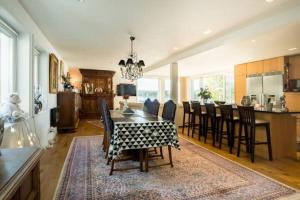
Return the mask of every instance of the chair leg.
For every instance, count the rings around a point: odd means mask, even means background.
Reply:
[[[185,114],[184,112],[183,119],[183,123],[182,130],[182,134],[184,134],[185,122]]]
[[[190,132],[190,128],[191,120],[190,122],[191,118],[189,113],[188,116],[188,137]]]
[[[149,156],[149,154],[148,149],[145,149],[146,153],[145,151],[145,172],[148,172]]]
[[[251,153],[250,150],[249,141],[248,130],[248,126],[246,125],[244,125],[245,139],[246,147],[246,151],[247,153]]]
[[[155,146],[154,149],[155,154],[157,154],[157,148]]]
[[[251,156],[251,160],[252,164],[254,162],[255,150],[255,127],[251,127],[251,135],[250,142],[251,140],[250,144],[251,148],[250,146],[251,150],[250,148]]]
[[[219,141],[219,132],[220,134],[219,129],[219,122],[220,122],[218,118],[216,118],[215,121],[215,140],[218,141]]]
[[[220,130],[219,143],[219,149],[221,149],[223,136],[223,128],[224,122],[225,121],[221,120],[221,126]]]
[[[202,127],[203,129],[202,117],[200,114],[199,119],[199,130],[198,135],[199,133],[198,138],[198,140],[201,141],[201,135],[203,134]]]
[[[116,161],[112,160],[111,169],[109,175],[112,175],[113,174],[114,166],[114,162]]]
[[[212,117],[211,121],[212,133],[212,141],[213,139],[212,145],[215,146],[215,131],[216,123],[214,119]]]
[[[169,158],[171,167],[173,168],[172,154],[171,150],[171,146],[168,146]]]
[[[208,118],[205,118],[204,121],[205,121],[204,134],[204,143],[206,143],[208,130],[207,131],[208,127],[207,129],[208,125]]]
[[[139,149],[139,155],[140,167],[140,171],[143,172],[143,149]]]
[[[270,127],[268,123],[266,126],[267,138],[268,146],[269,160],[272,161],[273,160],[272,151],[271,138],[270,131]]]
[[[242,130],[242,126],[244,126],[240,123],[239,125],[239,129],[238,142],[237,157],[241,156],[240,155],[240,148],[241,144]]]
[[[195,130],[195,119],[196,117],[194,113],[192,115],[192,138],[193,138]]]
[[[229,150],[230,154],[232,154],[234,146],[234,141],[235,143],[234,139],[235,141],[235,124],[234,121],[231,125],[230,136],[230,141],[231,139],[230,146],[230,152]]]
[[[164,159],[163,152],[163,150],[161,146],[160,149],[160,154],[162,159]]]

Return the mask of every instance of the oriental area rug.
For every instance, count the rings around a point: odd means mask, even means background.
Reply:
[[[112,199],[147,200],[174,200],[178,199],[193,200],[199,199],[204,200],[244,200],[299,199],[297,191],[276,181],[266,177],[252,170],[250,170],[236,163],[222,157],[206,149],[182,139],[180,141],[181,150],[172,149],[174,168],[163,166],[154,168],[150,168],[148,173],[140,171],[136,169],[127,171],[117,171],[111,176],[109,176],[110,166],[106,164],[105,154],[102,150],[102,136],[87,136],[85,137],[76,137],[71,144],[58,184],[55,196],[56,200],[69,199],[76,200],[91,199],[114,200]],[[116,168],[127,166],[138,166],[140,162],[128,161],[115,163]],[[164,146],[164,159],[157,159],[153,160],[148,164],[152,165],[162,162],[168,162],[167,148]]]

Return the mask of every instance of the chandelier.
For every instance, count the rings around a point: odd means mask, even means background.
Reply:
[[[125,60],[120,60],[119,63],[122,78],[124,78],[132,81],[137,80],[137,79],[142,77],[143,75],[143,68],[141,68],[145,66],[145,64],[143,60],[138,60],[138,58],[136,52],[133,51],[133,42],[135,39],[136,38],[132,36],[130,37],[131,43],[131,52],[125,64]]]

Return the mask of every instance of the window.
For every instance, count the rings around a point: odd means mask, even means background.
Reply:
[[[143,102],[148,98],[153,99],[159,99],[159,83],[158,79],[146,78],[142,78],[137,80],[137,100]]]
[[[214,100],[225,101],[229,103],[233,102],[234,92],[233,87],[234,89],[233,78],[233,73],[223,73],[225,74],[220,74],[210,75],[204,76],[197,79],[193,79],[191,85],[191,96],[193,100],[199,100],[198,94],[200,90],[200,88],[205,88],[205,87],[209,88],[209,89],[212,94],[212,100]]]
[[[171,83],[169,79],[165,79],[164,82],[164,100],[165,102],[169,100],[171,97],[170,98]]]
[[[0,20],[0,103],[4,102],[8,94],[13,92],[14,90],[14,78],[15,80],[14,73],[14,61],[15,51],[16,33],[7,26],[4,22]]]
[[[39,84],[39,80],[38,76],[39,72],[39,56],[40,54],[38,50],[36,49],[34,49],[33,52],[33,82],[34,88],[37,88]]]

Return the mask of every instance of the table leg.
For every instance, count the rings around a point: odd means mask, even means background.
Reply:
[[[143,172],[143,149],[140,149],[139,152],[140,168],[140,171]]]
[[[149,156],[148,149],[144,149],[146,150],[145,157],[145,172],[148,172],[148,164]]]

